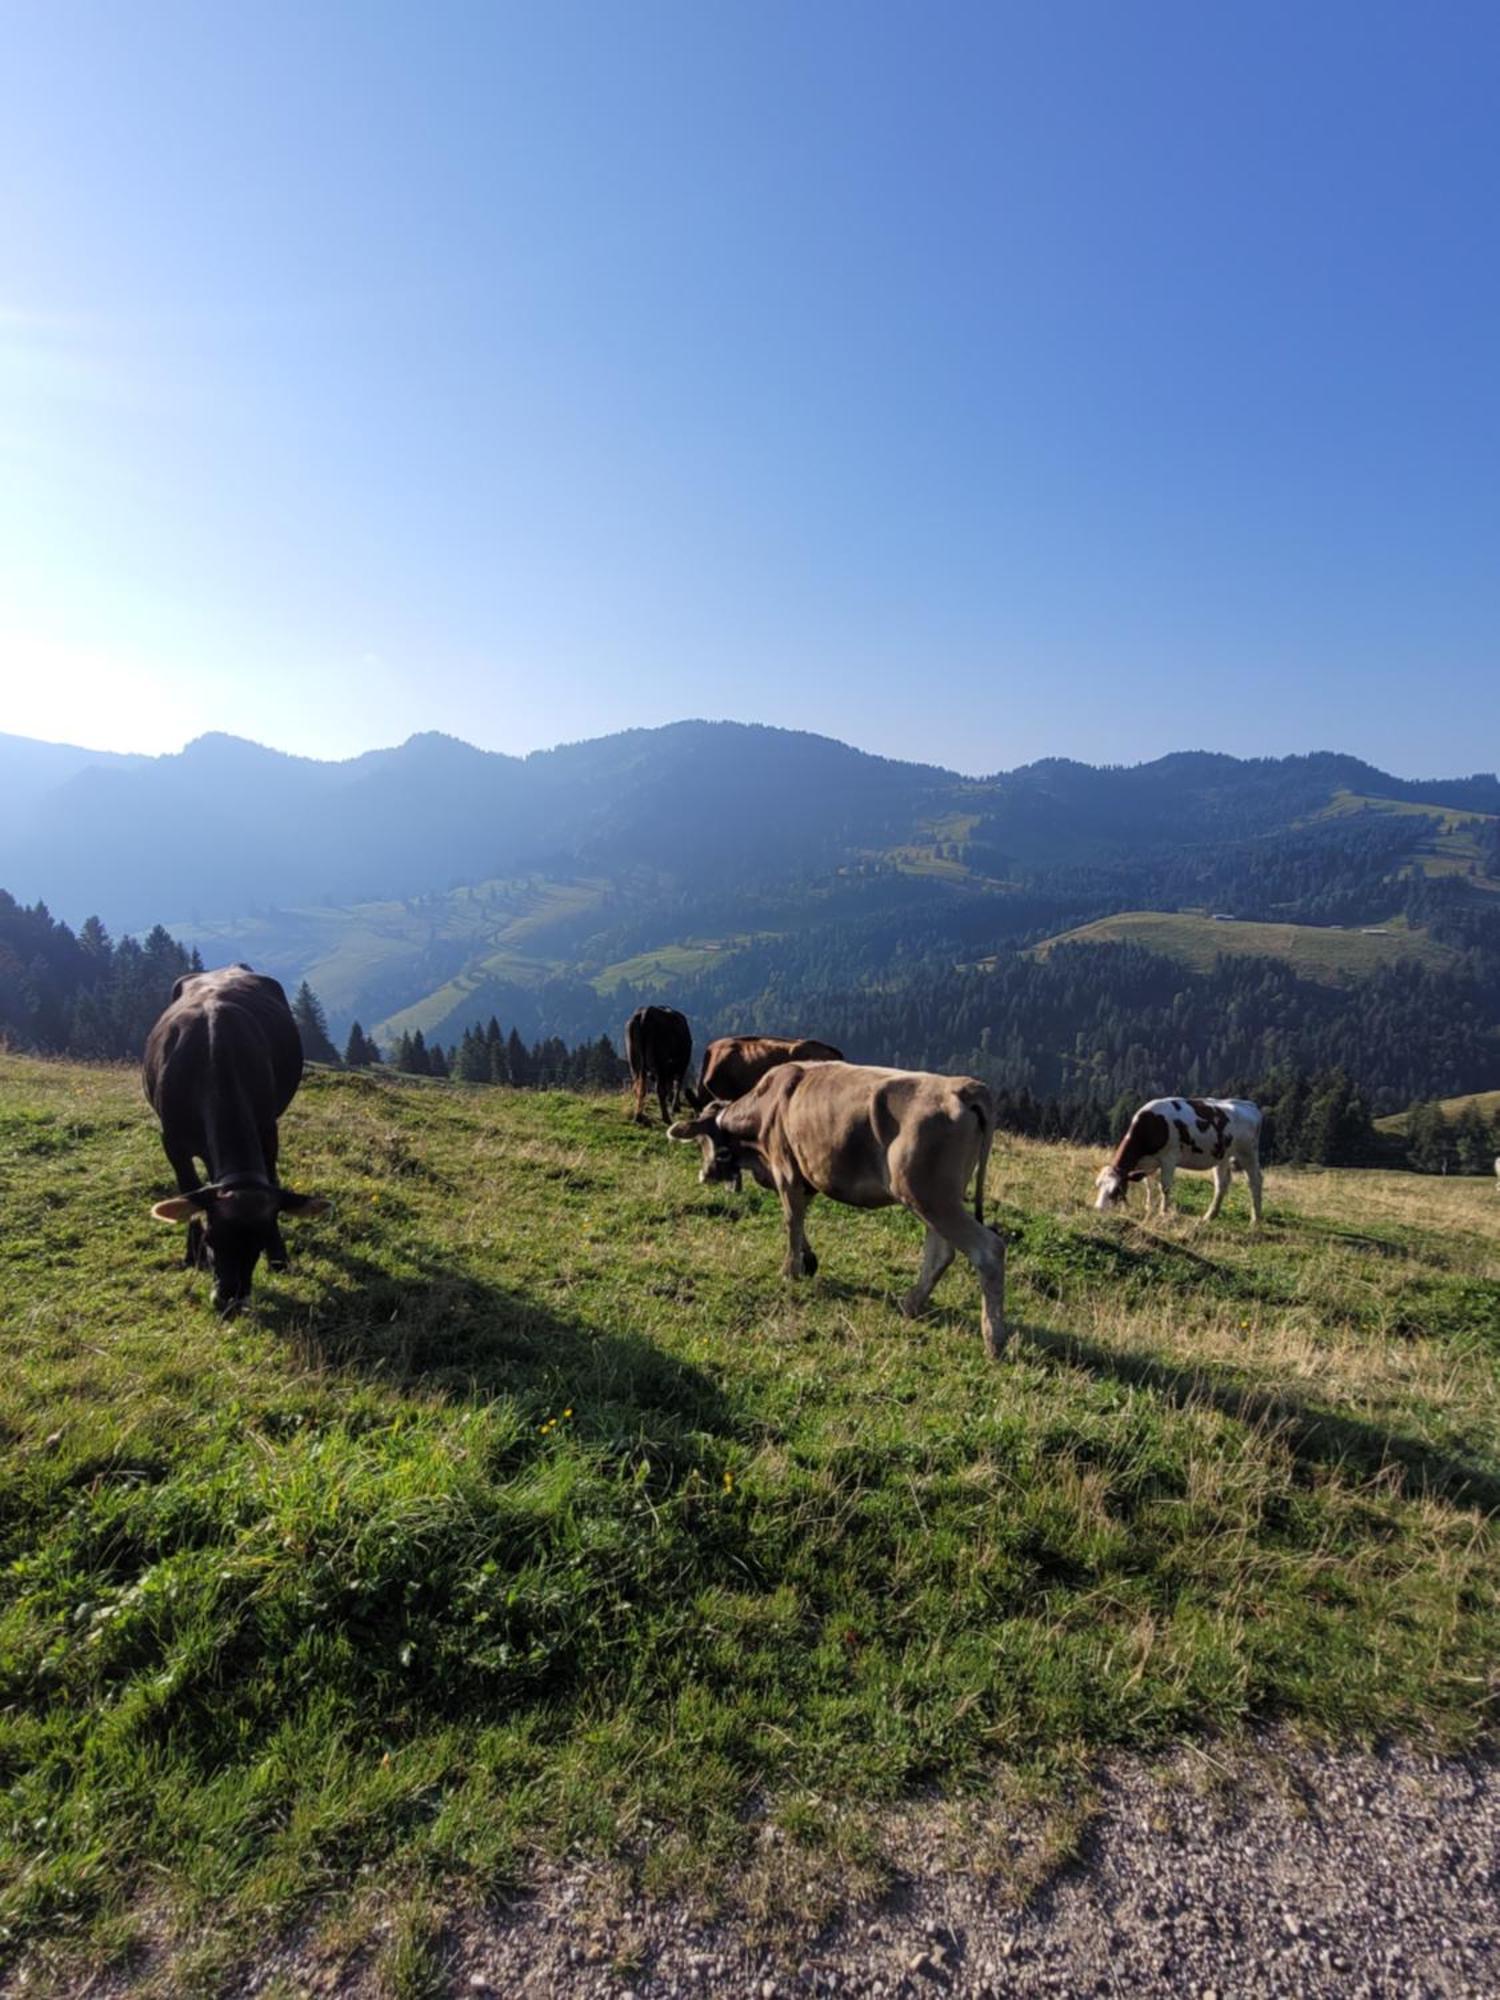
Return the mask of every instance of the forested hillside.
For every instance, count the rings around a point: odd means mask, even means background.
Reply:
[[[157,926],[212,964],[241,959],[316,990],[337,1046],[359,1022],[387,1054],[416,1045],[452,1053],[493,1019],[527,1049],[594,1046],[645,999],[668,998],[689,1012],[699,1039],[739,1030],[817,1030],[860,1057],[975,1070],[1011,1095],[1066,1110],[1065,1129],[1091,1132],[1127,1098],[1169,1089],[1284,1088],[1287,1077],[1345,1075],[1371,1117],[1500,1082],[1500,785],[1493,776],[1410,782],[1334,754],[1263,761],[1179,753],[1127,770],[1051,762],[983,779],[875,758],[816,736],[729,724],[686,723],[509,760],[433,736],[334,766],[293,759],[227,738],[205,738],[178,757],[85,763],[40,759],[25,838],[0,828],[0,881],[69,918]],[[44,1046],[62,1032],[34,990],[48,956],[17,921],[0,927],[9,1032]],[[255,801],[257,840],[228,843],[208,870],[181,825],[211,826],[227,799]],[[124,1050],[131,1006],[110,1001],[97,1046]],[[82,931],[56,950],[94,966]],[[26,747],[10,740],[5,767],[24,768]]]

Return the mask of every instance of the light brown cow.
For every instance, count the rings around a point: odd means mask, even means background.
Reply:
[[[743,1168],[780,1196],[788,1231],[787,1276],[812,1275],[818,1266],[803,1229],[807,1206],[816,1193],[861,1209],[903,1204],[925,1224],[926,1236],[918,1278],[901,1305],[908,1317],[919,1315],[958,1250],[973,1263],[981,1285],[984,1335],[988,1352],[997,1358],[1004,1348],[1004,1239],[983,1221],[984,1176],[996,1126],[991,1092],[977,1079],[852,1065],[839,1061],[786,1061],[771,1070],[746,1095],[732,1103],[715,1103],[669,1129],[670,1139],[699,1142],[704,1159],[699,1182],[739,1184]],[[964,1199],[972,1177],[975,1209],[971,1218]]]
[[[816,1039],[762,1036],[729,1036],[716,1039],[706,1047],[697,1090],[690,1094],[699,1110],[716,1101],[733,1101],[742,1097],[772,1068],[794,1060],[806,1062],[844,1061],[842,1052],[830,1044]]]

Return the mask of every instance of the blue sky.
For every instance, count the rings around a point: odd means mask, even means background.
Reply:
[[[511,751],[694,714],[798,724],[881,750],[985,772],[1051,753],[1120,762],[1199,745],[1248,754],[1340,747],[1413,776],[1493,767],[1500,752],[1500,257],[1500,15],[1489,5],[914,4],[266,4],[0,4],[0,729],[111,748],[164,750],[215,727],[314,755],[341,755],[430,727]]]

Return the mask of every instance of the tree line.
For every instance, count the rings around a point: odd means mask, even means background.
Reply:
[[[436,1039],[429,1043],[421,1030],[403,1031],[394,1044],[384,1066],[401,1073],[518,1089],[564,1089],[582,1092],[611,1091],[622,1087],[628,1070],[608,1035],[571,1046],[555,1035],[526,1045],[514,1026],[507,1035],[493,1014],[486,1025],[470,1024],[459,1041],[446,1048]],[[383,1061],[378,1047],[356,1021],[351,1028],[342,1063],[348,1068],[370,1068]],[[309,992],[312,1008],[318,1004]]]
[[[1470,950],[1453,970],[1397,964],[1352,988],[1310,986],[1277,960],[1224,958],[1199,975],[1132,944],[1058,948],[1041,960],[1012,949],[981,970],[905,953],[888,914],[870,929],[888,949],[882,981],[840,987],[822,941],[812,936],[805,960],[781,956],[755,1003],[741,1007],[716,989],[729,970],[696,981],[681,997],[697,1019],[728,1015],[743,1031],[800,1029],[833,1039],[855,1060],[981,1075],[996,1091],[1003,1127],[1024,1135],[1112,1144],[1140,1101],[1163,1094],[1248,1095],[1265,1110],[1267,1158],[1338,1165],[1407,1164],[1421,1171],[1489,1173],[1500,1146],[1500,1123],[1471,1106],[1449,1121],[1434,1100],[1494,1086],[1497,1052],[1488,943],[1464,938],[1471,908],[1445,884],[1419,883],[1411,891],[1431,925]],[[93,1060],[136,1060],[175,980],[202,961],[158,924],[142,939],[113,939],[93,916],[75,934],[39,903],[26,909],[0,889],[0,1040],[20,1048]],[[340,1053],[318,997],[304,980],[291,1002],[307,1056],[313,1061],[514,1088],[612,1090],[623,1086],[627,1068],[610,1037],[526,1039],[492,1015],[447,1045],[410,1030],[384,1052],[356,1021]],[[1407,1111],[1404,1135],[1377,1131],[1376,1115]]]
[[[127,934],[114,941],[98,918],[90,916],[76,933],[53,917],[43,901],[27,907],[0,889],[0,1044],[41,1053],[98,1061],[136,1061],[179,976],[204,969],[201,957],[157,925],[141,941]],[[307,1059],[337,1067],[366,1068],[382,1063],[398,1072],[521,1088],[614,1089],[622,1086],[626,1067],[607,1035],[571,1047],[554,1035],[526,1045],[516,1030],[504,1037],[496,1020],[467,1030],[457,1045],[427,1044],[420,1031],[399,1036],[387,1058],[356,1021],[341,1055],[329,1032],[325,1009],[308,982],[303,981],[290,1002]]]

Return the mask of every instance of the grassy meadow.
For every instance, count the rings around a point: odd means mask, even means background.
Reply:
[[[627,1123],[622,1102],[312,1073],[282,1128],[287,1183],[332,1197],[333,1214],[289,1228],[294,1269],[259,1279],[253,1310],[223,1326],[150,1205],[171,1183],[135,1073],[0,1057],[1,1754],[7,1797],[0,1860],[0,1966],[61,1993],[115,1964],[164,1993],[214,1992],[270,1938],[307,1927],[364,1951],[392,1994],[435,1985],[437,1916],[499,1896],[553,1856],[607,1857],[644,1885],[795,1922],[882,1878],[881,1817],[918,1793],[973,1800],[1047,1793],[1108,1749],[1232,1731],[1269,1718],[1321,1736],[1399,1733],[1462,1746],[1490,1727],[1500,1652],[1500,1199],[1482,1182],[1272,1169],[1259,1239],[1238,1185],[1216,1225],[1200,1226],[1207,1181],[1178,1180],[1184,1212],[1149,1225],[1087,1209],[1094,1158],[1076,1149],[1001,1141],[990,1168],[991,1208],[1010,1238],[1011,1350],[985,1360],[973,1274],[956,1264],[922,1323],[897,1316],[921,1243],[910,1217],[812,1207],[819,1278],[788,1285],[775,1203],[697,1187],[697,1153]]]
[[[1201,973],[1211,971],[1219,955],[1283,959],[1301,977],[1325,984],[1347,984],[1398,962],[1420,962],[1435,970],[1454,963],[1454,952],[1401,922],[1374,929],[1246,920],[1217,921],[1210,915],[1187,912],[1128,911],[1110,915],[1034,946],[1034,955],[1045,956],[1058,944],[1134,943]]]
[[[1455,1121],[1469,1108],[1476,1107],[1484,1118],[1492,1120],[1500,1116],[1500,1089],[1458,1096],[1439,1101],[1439,1107],[1449,1123]],[[1378,1129],[1404,1134],[1408,1123],[1408,1113],[1402,1112],[1375,1121]]]

